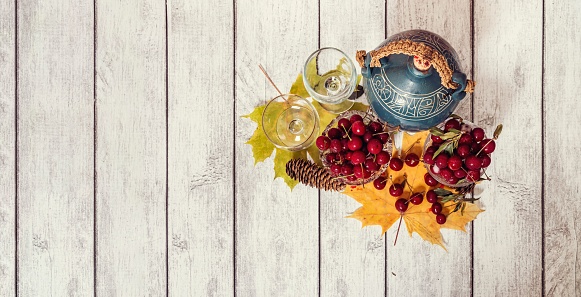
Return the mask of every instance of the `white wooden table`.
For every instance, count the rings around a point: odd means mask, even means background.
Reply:
[[[550,1],[416,0],[305,1],[213,0],[137,0],[51,0],[43,1],[1,0],[0,9],[0,296],[548,296],[581,296],[580,225],[575,221],[581,214],[579,144],[581,77],[581,2],[577,0]],[[357,49],[372,50],[387,36],[411,28],[427,29],[443,36],[456,48],[470,77],[477,81],[476,92],[465,100],[456,112],[489,129],[502,122],[505,128],[489,172],[494,177],[480,197],[485,210],[466,233],[445,231],[448,253],[419,239],[403,236],[393,247],[394,227],[381,237],[379,226],[361,229],[359,221],[343,218],[359,206],[352,198],[299,186],[291,193],[280,179],[273,181],[272,159],[254,166],[250,145],[244,144],[256,127],[251,121],[239,118],[275,94],[256,66],[261,62],[281,88],[288,91],[308,54],[322,46],[336,46],[353,55]]]

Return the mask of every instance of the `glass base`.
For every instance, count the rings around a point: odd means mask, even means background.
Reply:
[[[354,101],[350,100],[347,99],[340,103],[334,104],[325,103],[319,102],[322,107],[326,110],[330,112],[335,114],[339,114],[344,112],[348,110],[354,105]]]

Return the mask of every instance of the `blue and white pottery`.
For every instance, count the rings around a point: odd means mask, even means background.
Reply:
[[[362,71],[364,89],[370,105],[379,118],[393,126],[397,126],[406,131],[418,131],[425,130],[442,122],[453,113],[459,103],[466,95],[465,89],[467,80],[459,63],[458,55],[448,42],[436,34],[423,30],[411,30],[392,35],[376,48],[376,51],[394,41],[405,40],[422,43],[434,49],[444,56],[449,66],[453,72],[451,81],[458,85],[458,89],[450,89],[443,86],[440,75],[432,66],[423,71],[414,66],[414,57],[403,54],[392,54],[380,59],[381,67],[370,67],[371,55],[366,56]]]

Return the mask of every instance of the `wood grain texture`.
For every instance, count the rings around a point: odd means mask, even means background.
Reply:
[[[318,263],[319,259],[318,220],[318,191],[299,185],[291,192],[281,179],[274,180],[272,158],[255,166],[250,146],[245,144],[257,126],[241,116],[250,113],[253,109],[275,95],[276,91],[270,86],[258,68],[259,62],[263,65],[281,90],[288,91],[309,54],[317,49],[318,26],[317,1],[280,2],[274,3],[266,1],[255,0],[251,1],[238,1],[236,5],[235,99],[236,105],[236,178],[235,182],[236,216],[236,291],[238,296],[316,296],[318,289]]]
[[[97,35],[96,54],[97,142],[96,147],[97,185],[97,295],[102,296],[164,296],[166,291],[166,93],[166,69],[165,5],[163,1],[144,0],[124,2],[113,0],[101,0],[97,3]]]
[[[581,2],[570,0],[568,1],[546,1],[545,6],[544,105],[545,109],[544,146],[544,176],[545,186],[544,190],[545,220],[545,292],[547,296],[581,296],[581,275],[576,273],[581,270],[581,265],[578,260],[581,256],[581,225],[576,221],[581,216],[581,203],[578,196],[581,189],[581,177],[578,173],[579,163],[576,159],[581,151],[573,132],[581,126],[581,114],[577,103],[581,89],[579,82],[581,61],[579,55],[581,18],[578,13],[581,9]]]
[[[541,193],[542,171],[542,112],[541,108],[542,72],[542,1],[474,1],[475,29],[475,49],[474,58],[476,62],[475,75],[479,88],[474,96],[475,122],[492,134],[496,125],[502,123],[504,129],[492,158],[492,164],[487,171],[492,178],[491,182],[484,183],[484,191],[481,195],[481,200],[487,210],[474,222],[474,296],[538,296],[542,294],[542,222]]]
[[[169,103],[168,120],[168,166],[169,264],[169,296],[232,296],[234,287],[233,270],[233,149],[233,45],[233,1],[198,1],[176,0],[169,2],[168,11],[168,69]]]
[[[467,233],[451,230],[442,230],[448,252],[423,240],[415,233],[412,239],[407,236],[407,231],[402,223],[402,229],[396,246],[392,246],[397,228],[392,228],[386,233],[387,241],[387,269],[386,273],[388,292],[388,296],[423,296],[428,293],[434,296],[469,296],[471,292],[471,274],[470,270],[471,250],[470,227]],[[426,2],[420,1],[387,1],[387,36],[403,31],[413,29],[424,29],[435,33],[441,36],[451,44],[459,55],[460,62],[466,74],[470,77],[471,58],[470,1],[455,1],[451,0]],[[470,96],[467,96],[460,104],[455,113],[469,119],[471,112]]]
[[[17,76],[18,86],[18,218],[18,293],[22,296],[89,296],[93,294],[94,283],[93,265],[93,91],[93,6],[90,2],[55,1],[30,1],[18,4],[18,72]]]
[[[0,117],[0,296],[15,296],[15,270],[16,248],[15,226],[16,222],[15,213],[16,208],[15,201],[16,190],[15,185],[15,129],[15,99],[16,94],[15,59],[16,24],[15,1],[3,1],[0,5],[0,70]]]
[[[361,229],[361,222],[354,219],[345,219],[346,215],[356,210],[361,205],[346,195],[337,193],[320,191],[321,263],[320,281],[321,289],[321,296],[384,296],[385,280],[385,251],[384,240],[381,234],[381,228],[375,227]],[[355,60],[355,51],[360,50],[371,50],[384,40],[385,24],[385,0],[356,2],[346,2],[341,4],[343,10],[350,12],[349,17],[344,17],[337,13],[337,1],[324,0],[320,2],[320,39],[321,47],[330,46],[339,48],[351,58],[360,74],[359,67]]]

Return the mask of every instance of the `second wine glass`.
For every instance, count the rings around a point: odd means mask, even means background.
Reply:
[[[350,109],[353,105],[354,101],[348,99],[355,89],[357,81],[357,72],[353,63],[345,53],[338,49],[330,47],[325,47],[316,51],[309,56],[303,68],[303,82],[307,91],[314,99],[320,103],[323,108],[330,112],[338,114]]]

